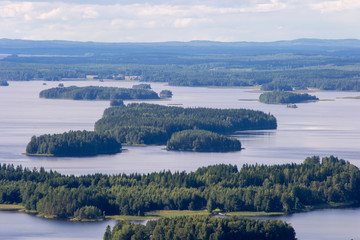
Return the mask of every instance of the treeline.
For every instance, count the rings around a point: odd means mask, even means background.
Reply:
[[[38,170],[23,169],[21,166],[5,165],[0,166],[0,203],[20,203],[30,210],[35,210],[41,214],[62,218],[73,218],[76,211],[86,206],[95,207],[92,212],[104,213],[108,215],[144,215],[145,212],[153,210],[199,210],[206,207],[209,211],[219,208],[223,211],[276,211],[291,212],[304,210],[308,206],[313,206],[318,204],[341,203],[348,202],[359,203],[360,197],[360,172],[358,168],[343,160],[333,157],[323,158],[321,162],[317,156],[305,160],[303,164],[288,164],[268,166],[264,165],[244,165],[239,171],[236,166],[224,164],[200,168],[193,173],[165,171],[147,174],[134,174],[108,175],[98,174],[81,176],[63,175],[52,171],[47,172],[42,168]]]
[[[240,86],[275,85],[279,82],[292,88],[297,89],[317,88],[323,90],[354,91],[360,91],[359,56],[352,51],[345,52],[341,51],[329,53],[313,54],[317,51],[306,46],[300,51],[280,53],[274,47],[270,53],[259,48],[255,54],[247,53],[244,48],[240,53],[235,49],[234,53],[228,49],[224,52],[215,52],[211,54],[206,53],[201,55],[193,54],[197,48],[193,48],[188,54],[178,53],[174,54],[154,53],[150,56],[141,54],[132,55],[128,57],[107,55],[90,57],[28,57],[10,56],[0,61],[0,79],[9,80],[39,80],[58,81],[65,79],[75,79],[80,78],[85,79],[87,75],[98,75],[99,79],[109,79],[120,80],[127,76],[136,76],[143,82],[166,82],[170,85],[177,86]],[[268,90],[283,90],[274,88]],[[305,51],[310,53],[308,55],[304,54]]]
[[[254,129],[276,129],[277,125],[276,118],[270,114],[266,114],[260,111],[241,109],[225,109],[193,108],[171,107],[152,104],[137,103],[133,103],[123,107],[117,107],[109,108],[105,110],[102,118],[95,123],[95,131],[103,134],[107,134],[114,137],[121,143],[136,144],[165,144],[172,134],[179,131],[190,129],[200,129],[220,133],[230,133],[236,131]]]
[[[313,96],[306,93],[305,94],[301,94],[283,91],[271,91],[273,92],[268,92],[262,93],[259,97],[259,101],[263,103],[274,104],[280,104],[297,103],[309,101],[315,101],[320,100],[315,96]]]
[[[145,89],[132,89],[112,87],[103,87],[95,86],[81,87],[72,86],[68,87],[60,87],[44,90],[40,92],[40,98],[61,99],[86,100],[103,100],[120,99],[124,100],[135,99],[159,99],[158,94],[151,90]]]
[[[180,240],[232,240],[236,239],[247,240],[295,240],[295,231],[292,226],[279,220],[267,220],[263,221],[236,217],[224,218],[220,218],[200,216],[193,216],[189,217],[164,218],[154,221],[148,221],[146,226],[139,224],[133,224],[126,221],[122,221],[116,224],[112,230],[108,226],[103,238],[105,240],[141,240],[154,239],[171,240],[175,239]]]
[[[135,84],[137,85],[133,85],[132,88],[135,89],[151,89],[151,85],[149,84]]]
[[[206,152],[218,152],[241,151],[241,145],[240,141],[234,138],[230,138],[223,135],[208,131],[202,130],[183,130],[185,131],[175,132],[168,141],[166,146],[167,150],[185,151]]]
[[[284,83],[278,82],[272,82],[265,84],[261,85],[261,88],[259,88],[263,91],[291,91],[294,89],[289,85]]]
[[[121,151],[121,144],[117,142],[114,138],[105,135],[101,135],[95,132],[90,132],[85,130],[83,131],[71,131],[60,134],[52,134],[54,135],[47,134],[36,137],[37,136],[32,137],[26,148],[26,153],[30,155],[39,155],[62,156],[92,156],[100,154],[113,154],[117,153]]]

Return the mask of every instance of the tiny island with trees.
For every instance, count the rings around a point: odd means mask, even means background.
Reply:
[[[183,130],[185,131],[175,132],[168,141],[166,146],[167,150],[185,151],[206,152],[220,152],[241,151],[241,145],[240,141],[234,138],[230,138],[226,136],[212,132],[203,130]]]
[[[306,93],[302,94],[284,91],[271,91],[273,92],[268,92],[262,93],[259,97],[259,101],[263,103],[272,104],[291,104],[305,102],[314,101],[318,101],[319,99],[315,96],[310,95]]]
[[[107,87],[91,86],[83,87],[72,86],[68,87],[61,87],[53,88],[41,91],[39,95],[41,98],[58,99],[86,100],[103,100],[120,99],[124,100],[141,99],[159,99],[158,94],[152,90],[139,88],[127,88]]]
[[[99,134],[95,132],[83,131],[71,131],[60,134],[52,134],[54,135],[47,134],[39,136],[40,137],[32,136],[31,141],[27,144],[26,151],[27,156],[28,155],[55,156],[60,157],[67,157],[72,156],[76,157],[85,156],[93,156],[101,154],[113,154],[121,152],[121,144],[115,140],[115,138],[104,135]]]
[[[162,90],[159,94],[160,98],[172,98],[173,94],[170,90]]]

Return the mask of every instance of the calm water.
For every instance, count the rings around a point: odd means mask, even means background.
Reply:
[[[344,97],[358,96],[360,93],[342,92],[314,92],[322,101],[314,103],[298,104],[298,109],[289,109],[282,105],[267,105],[255,101],[260,94],[249,89],[189,88],[167,86],[163,84],[150,84],[156,92],[169,88],[174,94],[172,101],[153,101],[159,104],[181,104],[186,107],[245,108],[260,110],[274,114],[278,120],[278,129],[267,131],[251,131],[236,133],[235,136],[240,139],[245,150],[233,153],[192,153],[170,152],[161,149],[165,146],[124,147],[128,150],[118,155],[77,158],[53,158],[29,157],[22,155],[31,136],[47,133],[59,133],[71,130],[93,130],[94,122],[100,118],[105,108],[109,106],[108,101],[81,101],[40,99],[38,95],[41,90],[57,86],[58,83],[49,83],[45,86],[40,82],[10,82],[10,87],[0,87],[0,163],[20,164],[30,168],[43,166],[66,174],[85,174],[98,172],[107,173],[128,173],[137,172],[144,173],[169,169],[173,171],[178,170],[192,171],[202,166],[220,163],[230,163],[240,166],[245,163],[278,164],[291,162],[300,163],[308,156],[317,155],[323,156],[334,155],[347,160],[360,167],[360,149],[358,145],[360,138],[360,100],[344,99]],[[0,212],[0,239],[100,239],[107,223],[73,223],[40,219],[24,214]],[[359,239],[360,233],[356,226],[352,227],[355,219],[360,219],[360,210],[327,210],[295,215],[286,218],[296,229],[299,239]],[[64,82],[65,86],[75,85],[79,86],[92,85],[131,87],[134,82]],[[7,226],[8,219],[24,226],[25,231],[14,231],[15,227]],[[336,224],[339,228],[331,227]]]

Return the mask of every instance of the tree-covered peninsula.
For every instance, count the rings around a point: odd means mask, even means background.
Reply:
[[[271,91],[273,92],[268,92],[262,93],[259,97],[259,101],[263,103],[272,104],[284,104],[297,103],[311,101],[315,101],[320,100],[315,96],[313,96],[306,93],[305,94],[301,94],[284,91]]]
[[[212,132],[203,130],[183,130],[185,131],[175,132],[168,141],[166,146],[167,150],[185,151],[206,152],[220,152],[241,151],[241,145],[240,141],[234,138],[230,138],[226,136]]]
[[[120,99],[124,100],[137,99],[159,99],[158,94],[151,90],[147,89],[139,89],[133,88],[129,89],[127,88],[107,87],[91,86],[83,87],[71,86],[69,87],[61,87],[53,88],[41,91],[39,95],[41,98],[60,99],[85,100],[103,100]]]
[[[276,129],[277,125],[276,118],[272,115],[259,111],[240,109],[222,109],[200,108],[189,108],[162,106],[154,104],[136,103],[132,103],[122,107],[113,107],[105,110],[102,118],[95,123],[95,131],[102,134],[107,134],[116,138],[120,143],[135,144],[165,144],[170,138],[173,133],[184,130],[193,129],[200,129],[224,134],[242,130],[257,129]]]
[[[193,173],[165,171],[147,174],[131,174],[107,175],[99,174],[79,176],[63,175],[52,171],[47,172],[42,168],[38,170],[3,164],[0,168],[0,204],[22,204],[27,210],[34,210],[43,215],[61,218],[67,218],[80,217],[87,212],[92,216],[98,212],[100,216],[107,215],[144,215],[145,212],[155,210],[200,210],[206,207],[210,212],[217,208],[225,212],[248,211],[288,212],[302,211],[317,205],[338,204],[349,203],[358,204],[360,199],[360,172],[358,168],[350,163],[335,157],[326,157],[321,160],[317,157],[306,158],[302,164],[288,164],[268,166],[264,165],[243,165],[239,171],[236,166],[224,164],[200,168]],[[85,206],[97,208],[90,208],[86,210]]]
[[[83,131],[71,131],[60,134],[52,134],[54,135],[47,134],[36,137],[37,136],[32,137],[26,148],[26,154],[31,155],[59,156],[63,157],[72,156],[93,156],[101,154],[113,154],[117,153],[121,151],[121,144],[117,142],[114,138],[104,135],[99,134],[95,132]]]
[[[267,220],[263,221],[236,217],[224,218],[217,218],[206,216],[192,216],[188,217],[165,218],[154,221],[147,221],[146,226],[139,224],[134,224],[124,221],[117,223],[112,230],[108,227],[104,235],[104,240],[137,240],[154,239],[171,240],[175,239],[180,240],[230,240],[238,239],[245,240],[295,240],[295,230],[291,225],[279,220]]]

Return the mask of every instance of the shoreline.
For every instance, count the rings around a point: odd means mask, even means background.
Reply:
[[[206,210],[157,210],[145,212],[144,216],[122,215],[107,215],[103,218],[93,219],[60,218],[59,217],[40,214],[34,210],[26,210],[24,206],[17,204],[0,204],[0,211],[8,211],[21,212],[27,214],[31,214],[44,219],[50,219],[67,221],[72,222],[99,222],[108,220],[127,221],[137,221],[156,220],[162,218],[168,217],[169,218],[173,217],[186,216],[194,216],[198,215],[226,217],[236,216],[243,217],[271,217],[284,216],[291,215],[299,213],[303,213],[326,209],[336,209],[356,207],[360,207],[359,203],[355,201],[350,202],[336,203],[321,204],[312,206],[308,206],[302,210],[289,213],[281,212],[267,212],[261,211],[257,212],[249,211],[225,212],[215,212],[211,213]]]

